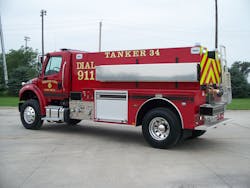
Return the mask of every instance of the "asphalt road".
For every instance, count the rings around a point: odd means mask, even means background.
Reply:
[[[19,187],[41,188],[54,187],[80,187],[93,188],[100,187],[111,188],[124,187],[128,188],[139,187],[143,188],[170,187],[250,187],[250,111],[227,111],[226,116],[233,119],[228,125],[222,126],[216,129],[212,129],[200,138],[186,141],[169,150],[154,149],[147,145],[142,136],[140,127],[136,128],[127,126],[113,125],[97,125],[93,123],[82,121],[79,126],[68,126],[64,124],[53,124],[45,123],[41,130],[28,130],[22,127],[17,109],[11,108],[0,108],[0,188]]]

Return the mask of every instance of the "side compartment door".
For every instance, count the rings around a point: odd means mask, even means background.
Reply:
[[[127,123],[128,121],[128,92],[123,90],[95,90],[95,120],[98,121],[104,121],[122,123]]]

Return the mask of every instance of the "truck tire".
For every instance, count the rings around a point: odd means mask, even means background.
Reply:
[[[81,122],[81,120],[75,119],[69,119],[66,123],[69,125],[76,125]]]
[[[22,104],[20,112],[21,119],[23,126],[27,129],[40,129],[43,123],[43,120],[41,119],[40,108],[38,101],[33,99],[31,99],[26,101]]]
[[[192,134],[190,138],[191,139],[193,139],[203,135],[206,131],[204,130],[194,130],[193,129]]]
[[[150,145],[156,148],[168,148],[175,145],[179,140],[181,136],[181,125],[176,114],[172,111],[168,109],[164,108],[155,108],[147,113],[143,119],[142,124],[142,132],[145,139]]]

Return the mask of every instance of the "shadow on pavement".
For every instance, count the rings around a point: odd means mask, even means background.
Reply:
[[[88,125],[81,125],[83,124],[77,125],[55,124],[46,124],[38,131],[44,131],[48,132],[53,133],[65,134],[71,137],[74,136],[83,136],[88,138],[92,138],[102,140],[106,140],[114,142],[118,142],[126,144],[126,143],[133,144],[137,144],[145,146],[148,144],[144,141],[143,136],[141,132],[141,127],[135,128],[123,126],[117,125],[119,126],[113,125],[109,126],[105,125],[105,126],[100,125],[96,126]]]
[[[101,141],[117,142],[123,144],[130,144],[143,146],[150,147],[145,141],[141,132],[141,127],[136,127],[138,128],[131,127],[111,125],[101,125],[95,126],[82,124],[78,125],[54,124],[45,124],[40,131],[45,132],[43,131],[49,132],[53,134],[67,134],[70,138],[76,136],[80,136],[79,137],[83,136],[89,138],[97,139]],[[224,144],[222,140],[219,139],[209,138],[209,136],[204,136],[194,139],[189,139],[182,141],[172,148],[170,150],[179,151],[198,151],[211,150],[215,149],[219,147],[223,148]]]

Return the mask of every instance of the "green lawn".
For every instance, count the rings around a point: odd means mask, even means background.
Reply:
[[[250,110],[250,98],[245,98],[243,99],[233,99],[231,105],[230,103],[227,107],[227,109],[232,110]]]
[[[246,98],[244,99],[233,99],[231,105],[230,103],[227,107],[227,109],[232,110],[250,110],[250,98]],[[0,97],[0,106],[4,106],[17,107],[18,105],[18,101],[19,101],[18,97]]]
[[[18,106],[19,98],[17,97],[0,97],[0,106],[13,107],[17,107]]]

